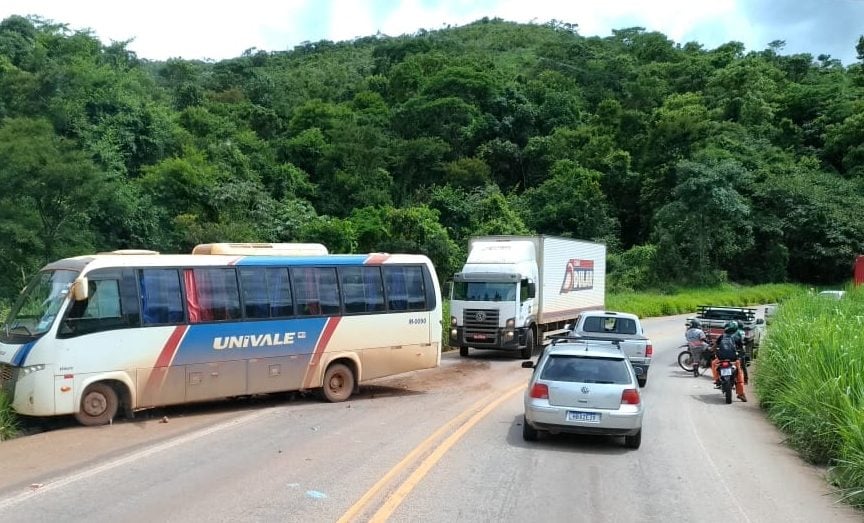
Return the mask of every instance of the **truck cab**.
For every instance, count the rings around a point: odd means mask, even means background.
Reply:
[[[530,327],[535,320],[536,310],[538,268],[534,258],[533,246],[529,243],[518,244],[514,242],[505,245],[500,243],[480,249],[474,248],[462,271],[454,275],[451,297],[451,345],[460,347],[460,356],[468,356],[468,347],[520,350],[522,357],[529,358],[533,352],[535,339]]]

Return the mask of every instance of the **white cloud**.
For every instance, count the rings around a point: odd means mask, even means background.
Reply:
[[[741,41],[750,49],[763,49],[769,39],[785,38],[797,52],[815,46],[820,37],[847,40],[846,35],[832,34],[833,26],[806,27],[812,18],[807,10],[816,0],[789,0],[783,12],[775,14],[768,6],[759,20],[750,18],[757,0],[714,0],[707,2],[688,0],[450,0],[287,0],[278,1],[261,0],[194,2],[179,0],[152,0],[132,3],[113,0],[0,0],[0,20],[12,14],[34,14],[68,25],[74,29],[91,28],[103,41],[135,39],[129,48],[145,58],[162,59],[174,56],[221,59],[237,56],[250,46],[269,51],[290,49],[303,41],[331,40],[340,41],[381,32],[390,35],[412,33],[420,29],[439,29],[447,25],[462,25],[484,17],[496,17],[518,22],[545,23],[552,19],[578,24],[579,34],[608,36],[613,28],[640,26],[663,33],[677,42],[696,40],[710,48],[731,40]],[[856,35],[847,37],[850,42],[858,41]],[[759,6],[764,6],[770,0],[759,0]],[[811,49],[816,54],[823,49]]]

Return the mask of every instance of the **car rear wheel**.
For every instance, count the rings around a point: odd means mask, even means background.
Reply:
[[[629,436],[625,436],[625,447],[632,449],[636,449],[640,448],[641,444],[641,439],[642,433],[641,428],[635,435]]]
[[[539,437],[539,432],[528,423],[526,418],[523,417],[523,439],[526,441],[537,441]]]

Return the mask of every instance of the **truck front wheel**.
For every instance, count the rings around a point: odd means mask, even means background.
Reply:
[[[469,355],[469,347],[465,346],[461,346],[459,349],[460,357],[468,357]]]
[[[520,355],[522,359],[530,359],[533,355],[535,344],[535,335],[533,329],[529,329],[526,334],[525,347],[520,350]]]

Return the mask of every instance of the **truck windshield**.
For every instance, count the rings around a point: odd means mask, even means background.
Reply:
[[[512,301],[516,299],[516,284],[505,282],[454,282],[453,295],[453,300],[472,301]]]
[[[69,291],[71,284],[78,277],[78,272],[66,270],[41,271],[32,279],[11,310],[3,326],[2,332],[5,338],[16,337],[32,338],[43,334],[49,330],[59,310]]]

